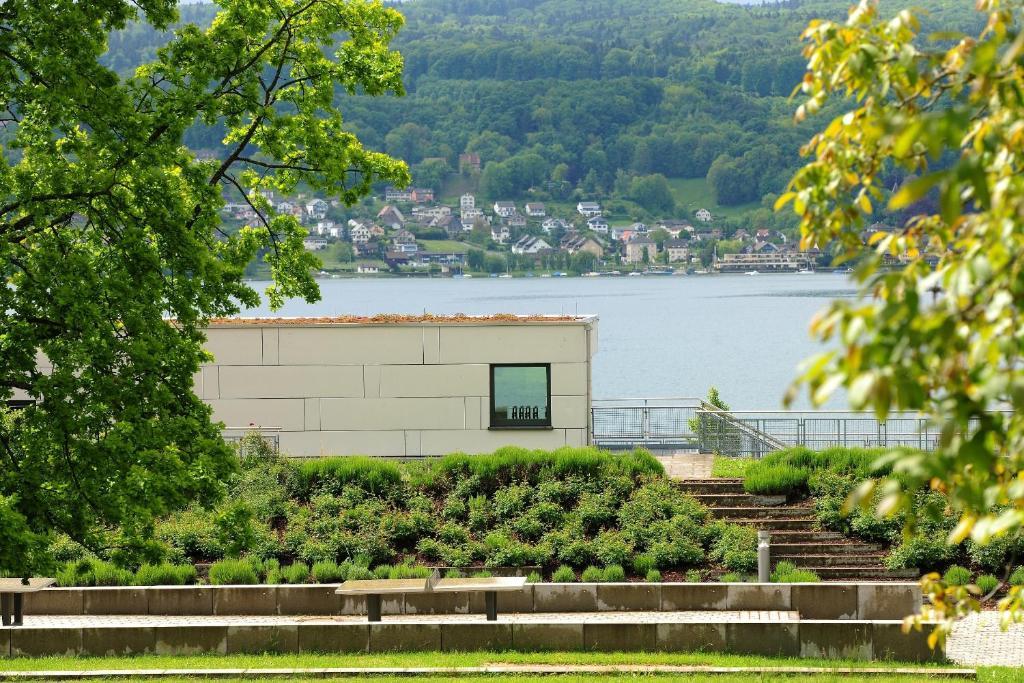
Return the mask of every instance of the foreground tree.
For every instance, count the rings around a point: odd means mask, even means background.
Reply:
[[[843,385],[854,407],[871,407],[881,418],[894,408],[921,411],[942,427],[938,450],[931,454],[893,454],[896,472],[909,487],[929,486],[946,494],[959,523],[948,539],[952,544],[969,537],[980,543],[1021,534],[1024,523],[1024,339],[1024,270],[1024,36],[1020,1],[977,0],[987,19],[981,34],[928,43],[920,37],[917,18],[908,10],[884,21],[875,2],[861,0],[845,23],[813,22],[805,33],[809,70],[802,87],[808,98],[798,109],[798,119],[819,110],[833,97],[847,100],[846,112],[813,138],[803,151],[813,158],[797,175],[778,205],[791,204],[802,221],[803,247],[836,244],[839,259],[861,259],[854,273],[861,286],[860,300],[835,303],[811,326],[820,338],[837,340],[841,349],[813,359],[803,377],[818,402]],[[874,207],[887,200],[891,209],[906,209],[930,192],[938,198],[938,211],[915,214],[892,234],[878,233],[866,249],[859,234]],[[977,606],[966,591],[931,582],[929,590],[939,614],[949,616]],[[913,498],[891,481],[879,507],[883,513],[909,508]],[[1001,604],[1008,618],[1021,610],[1023,595],[1018,587]],[[898,172],[912,178],[890,197],[886,180]],[[906,260],[899,271],[880,268],[885,255]]]
[[[22,574],[46,568],[45,546],[52,531],[62,531],[90,547],[126,559],[153,554],[148,540],[153,518],[187,503],[215,498],[234,461],[206,407],[192,392],[193,376],[204,357],[202,327],[211,317],[229,315],[257,302],[259,295],[241,280],[246,263],[261,252],[274,278],[266,293],[274,306],[288,296],[319,297],[309,271],[316,261],[301,247],[304,231],[292,216],[276,216],[264,192],[290,193],[299,183],[352,204],[378,180],[407,183],[406,166],[384,155],[367,151],[343,126],[335,92],[401,93],[401,57],[387,47],[401,24],[399,13],[365,0],[219,0],[222,9],[209,30],[181,26],[153,61],[123,80],[100,63],[108,34],[138,19],[167,30],[176,19],[176,0],[11,0],[0,5],[0,96],[4,101],[0,199],[0,405],[16,394],[38,402],[24,410],[0,412],[0,572]],[[219,159],[199,160],[181,144],[189,126],[217,124],[228,128]],[[231,193],[234,201],[249,202],[258,219],[230,235],[221,227],[220,210]]]

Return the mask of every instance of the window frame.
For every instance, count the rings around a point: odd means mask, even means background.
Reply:
[[[552,396],[551,363],[543,363],[534,362],[530,363],[489,363],[489,430],[552,430]],[[497,416],[495,402],[495,368],[513,368],[515,367],[525,367],[529,368],[542,367],[546,372],[546,384],[547,416],[545,421],[534,424],[501,424],[500,420],[495,421]]]

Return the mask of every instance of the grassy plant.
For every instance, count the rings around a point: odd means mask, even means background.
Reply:
[[[662,581],[662,576],[661,572],[656,569],[652,569],[647,572],[645,576],[645,580],[650,583],[657,583]]]
[[[622,566],[617,564],[612,564],[605,567],[602,573],[604,582],[622,582],[626,580],[626,575]]]
[[[473,573],[473,578],[490,578],[494,575],[490,571],[486,570],[481,570]]]
[[[539,572],[535,571],[531,571],[527,577],[527,583],[539,583],[543,581],[543,577]]]
[[[144,564],[135,572],[134,584],[142,586],[175,585],[188,585],[196,582],[197,573],[194,565],[174,565],[166,563],[158,565]]]
[[[282,569],[281,574],[284,583],[291,584],[303,584],[308,581],[310,573],[310,567],[306,564],[302,562],[296,562]]]
[[[209,577],[211,585],[253,585],[259,583],[259,578],[253,563],[247,560],[230,558],[218,561],[212,564],[209,571]]]
[[[585,568],[581,576],[581,581],[585,583],[595,583],[604,581],[604,571],[600,568],[592,565]]]
[[[573,569],[566,565],[561,565],[552,573],[552,581],[558,583],[568,583],[576,581],[576,575]]]
[[[781,583],[805,583],[820,582],[820,577],[812,571],[799,568],[794,563],[787,561],[782,561],[777,564],[770,577],[772,582]]]
[[[685,577],[686,581],[692,583],[699,583],[703,580],[703,576],[701,571],[697,569],[691,569],[686,572]]]
[[[730,572],[724,574],[719,577],[719,581],[723,583],[739,583],[745,581],[745,577],[740,574],[736,572]]]
[[[979,576],[976,581],[976,584],[983,594],[986,595],[994,591],[1000,585],[1000,580],[994,575],[987,574]]]
[[[1010,586],[1024,586],[1024,565],[1023,565],[1016,568],[1009,577],[1008,582]]]
[[[396,491],[402,481],[402,473],[398,466],[391,462],[377,458],[359,457],[334,457],[303,461],[296,469],[294,480],[295,493],[301,499],[307,500],[315,493],[321,491],[338,494],[347,486],[351,485],[373,494],[385,494]]]
[[[946,584],[952,586],[964,586],[970,584],[972,575],[970,570],[966,568],[957,565],[953,565],[947,569],[942,578]]]
[[[784,464],[776,465],[762,465],[750,468],[747,472],[744,481],[744,488],[747,493],[763,495],[787,495],[799,493],[806,490],[809,474],[809,470]]]
[[[718,478],[744,478],[749,468],[758,461],[752,458],[745,458],[717,455],[713,458],[712,469],[712,476]]]
[[[649,554],[643,553],[634,556],[632,562],[633,570],[640,575],[645,575],[650,571],[655,568],[655,559]]]
[[[345,564],[339,565],[332,561],[321,561],[313,564],[311,572],[314,581],[319,584],[340,583],[345,581],[348,573],[349,566]]]

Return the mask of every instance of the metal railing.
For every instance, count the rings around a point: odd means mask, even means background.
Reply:
[[[805,446],[816,450],[831,447],[909,447],[927,451],[935,450],[939,436],[939,429],[925,417],[915,413],[893,413],[885,420],[878,420],[873,413],[852,411],[724,411],[695,398],[665,398],[661,399],[635,399],[595,400],[592,407],[593,440],[596,445],[607,447],[635,447],[691,449],[737,456],[761,457],[773,451],[794,446]]]

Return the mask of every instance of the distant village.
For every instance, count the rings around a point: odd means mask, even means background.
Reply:
[[[269,192],[265,196],[278,214],[292,215],[307,228],[309,235],[303,242],[306,249],[321,254],[326,265],[332,249],[343,256],[333,260],[343,264],[334,271],[356,274],[409,273],[465,274],[484,271],[496,276],[513,272],[566,271],[578,274],[616,274],[624,270],[631,273],[790,272],[814,270],[818,253],[801,251],[783,233],[766,228],[734,230],[726,235],[706,208],[695,211],[692,219],[662,220],[651,223],[610,224],[600,202],[590,200],[557,207],[562,215],[553,215],[546,203],[501,201],[483,205],[473,193],[462,194],[456,206],[438,202],[432,189],[387,187],[382,196],[360,207],[364,216],[354,217],[337,202],[315,197],[276,197]],[[247,203],[229,203],[224,206],[225,218],[241,224],[256,219],[255,209]]]

